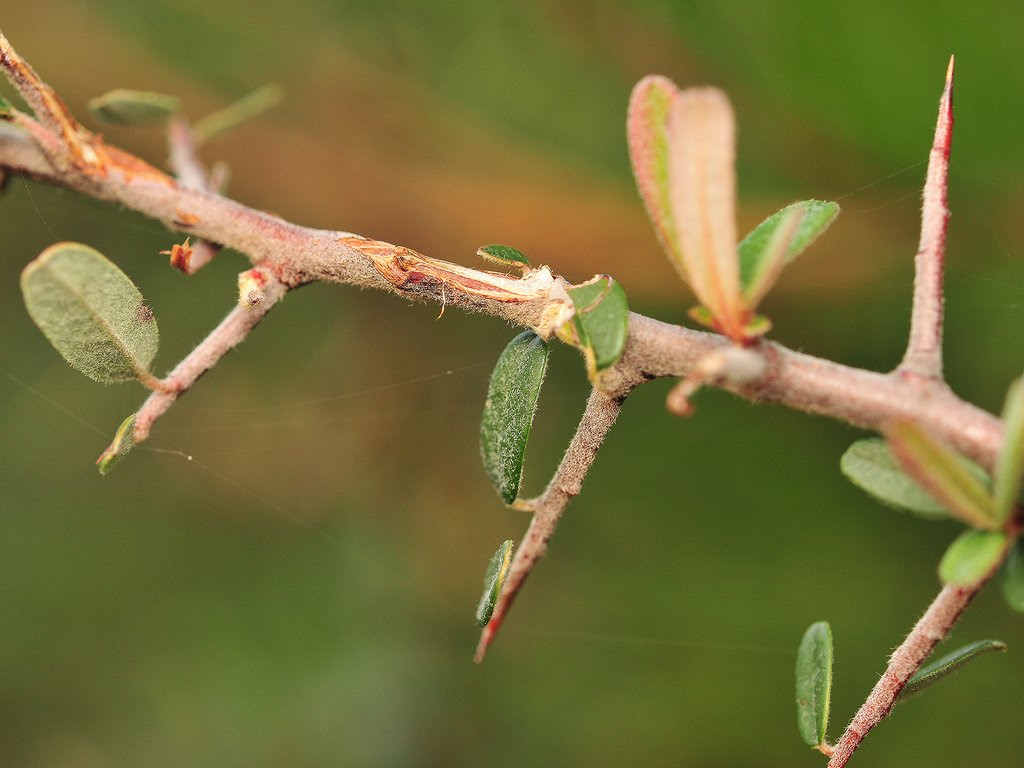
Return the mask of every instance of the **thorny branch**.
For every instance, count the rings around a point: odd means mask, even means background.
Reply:
[[[13,172],[118,204],[164,223],[169,229],[245,253],[265,282],[264,294],[234,310],[165,380],[173,391],[153,393],[138,412],[135,440],[144,440],[156,419],[207,370],[246,335],[288,290],[308,282],[325,281],[378,289],[410,298],[482,312],[534,330],[546,338],[572,315],[564,280],[543,266],[519,277],[465,267],[420,254],[410,249],[350,233],[304,228],[221,196],[199,163],[186,125],[172,126],[170,144],[177,180],[104,141],[81,126],[62,102],[0,34],[0,66],[34,112],[35,118],[12,109],[8,125],[0,125],[0,172]],[[952,64],[951,60],[927,176],[909,345],[902,365],[890,374],[870,372],[802,354],[766,340],[751,348],[765,359],[764,372],[755,381],[718,378],[709,382],[753,401],[770,402],[876,431],[894,419],[910,419],[990,469],[1002,439],[1002,425],[996,417],[956,397],[941,378],[942,277],[947,219],[946,182],[952,123]],[[542,557],[559,517],[578,490],[625,397],[637,386],[656,377],[686,377],[711,356],[731,346],[722,336],[689,330],[631,312],[627,344],[620,360],[597,381],[577,432],[552,482],[534,505],[534,516],[491,620],[481,639],[477,655],[481,659],[531,568]],[[889,713],[896,695],[983,586],[984,580],[970,587],[946,587],[893,656],[888,669],[835,748],[830,768],[841,768],[867,732]]]
[[[948,207],[948,169],[954,119],[952,106],[954,61],[951,56],[940,102],[935,135],[930,155],[924,190],[920,244],[915,259],[915,278],[910,337],[905,356],[896,373],[907,373],[945,387],[942,372],[943,284]],[[941,641],[1001,564],[1002,558],[985,577],[968,586],[945,586],[891,657],[885,671],[836,744],[829,760],[828,768],[844,768],[866,735],[889,715],[901,691]]]

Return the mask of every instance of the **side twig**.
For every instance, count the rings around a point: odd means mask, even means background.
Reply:
[[[924,186],[921,233],[918,252],[915,257],[915,276],[910,336],[906,353],[898,370],[937,381],[942,379],[943,279],[947,225],[950,214],[948,208],[948,174],[954,116],[952,104],[953,90],[954,60],[951,56],[947,71],[945,85],[940,101],[938,118]]]
[[[836,744],[831,758],[827,768],[844,768],[852,755],[866,735],[889,715],[901,691],[930,655],[937,644],[943,640],[980,590],[991,577],[990,575],[968,587],[946,585],[941,591],[904,641],[891,656],[887,668]]]
[[[269,311],[286,294],[286,288],[271,278],[264,284],[262,300],[249,308],[240,306],[235,307],[211,333],[163,379],[168,391],[155,392],[149,396],[137,412],[133,435],[136,444],[146,440],[155,421],[169,409],[181,395],[188,391],[202,375],[212,368],[224,355],[245,339],[252,330],[259,324]]]
[[[584,413],[573,438],[556,472],[543,493],[535,502],[533,518],[511,564],[508,576],[497,601],[491,618],[481,635],[474,658],[477,663],[482,661],[515,598],[533,567],[544,555],[561,517],[569,503],[580,491],[584,480],[600,447],[620,412],[622,398],[612,398],[595,388],[589,396]]]

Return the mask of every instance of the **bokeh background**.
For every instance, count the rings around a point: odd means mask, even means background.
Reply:
[[[332,285],[300,290],[156,426],[151,442],[105,479],[92,461],[144,395],[138,386],[100,387],[68,368],[27,319],[17,286],[20,268],[53,240],[87,241],[123,265],[155,308],[163,336],[157,370],[167,370],[231,307],[242,258],[230,252],[190,279],[156,255],[176,238],[141,216],[13,178],[0,203],[0,764],[43,768],[291,766],[820,766],[796,736],[792,688],[794,650],[806,625],[826,617],[837,635],[833,737],[862,700],[894,647],[938,588],[933,567],[958,526],[917,520],[877,506],[839,477],[837,460],[857,430],[708,391],[688,422],[663,412],[667,381],[637,391],[483,667],[473,665],[474,610],[486,561],[502,538],[519,538],[527,520],[501,506],[478,463],[476,428],[490,367],[513,330],[500,323]],[[1023,6],[998,0],[885,2],[448,1],[39,0],[4,3],[0,28],[83,118],[86,99],[116,86],[177,92],[196,118],[269,80],[286,86],[287,105],[205,148],[205,159],[230,162],[235,197],[304,224],[347,229],[469,264],[482,242],[512,243],[575,281],[605,271],[621,279],[636,310],[681,323],[691,301],[659,250],[633,188],[622,133],[631,85],[653,70],[684,84],[714,82],[731,92],[738,114],[741,230],[795,198],[839,199],[844,212],[829,234],[789,270],[767,305],[782,343],[844,362],[885,371],[898,361],[905,336],[921,183],[948,54],[958,55],[948,283],[948,376],[959,394],[993,411],[1024,364],[1024,189]],[[952,642],[998,636],[1011,646],[904,706],[865,742],[857,766],[1018,765],[1023,748],[1024,617],[1010,614],[990,588],[958,627]],[[540,490],[568,440],[587,393],[580,360],[556,348],[528,456],[527,491]],[[165,154],[159,134],[108,129],[107,137],[159,163]]]

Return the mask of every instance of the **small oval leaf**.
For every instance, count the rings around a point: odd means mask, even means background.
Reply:
[[[858,441],[851,445],[840,459],[840,470],[851,482],[885,505],[931,519],[948,518],[947,510],[901,468],[884,439],[871,438]]]
[[[155,92],[124,89],[115,89],[89,101],[87,106],[91,114],[99,121],[110,124],[129,125],[152,123],[168,120],[181,110],[181,102],[179,98],[169,95]]]
[[[970,530],[965,532],[952,542],[940,561],[938,572],[942,583],[959,586],[971,586],[985,578],[997,567],[1004,554],[1007,544],[1007,535],[1001,532],[977,530]]]
[[[123,421],[116,431],[111,443],[98,458],[96,462],[100,474],[105,476],[121,462],[134,446],[134,428],[137,414],[132,414]]]
[[[49,247],[24,268],[21,278],[21,286],[27,309],[33,320],[68,363],[94,380],[108,382],[151,378],[148,369],[158,347],[158,328],[151,309],[145,305],[138,289],[120,269],[97,251],[83,244],[64,242]]]
[[[509,246],[497,244],[491,244],[480,247],[477,251],[477,254],[486,260],[500,264],[503,266],[513,266],[521,269],[530,267],[530,263],[527,257],[519,250]]]
[[[994,512],[998,523],[1005,523],[1017,508],[1024,471],[1024,376],[1013,382],[1008,391],[1003,411],[1004,437],[996,463],[993,480],[993,490]]]
[[[478,625],[482,627],[487,625],[493,613],[494,608],[508,573],[512,558],[513,544],[512,540],[506,540],[499,547],[489,562],[484,581],[484,590],[476,612],[476,618]]]
[[[587,361],[588,375],[593,379],[596,374],[610,367],[616,363],[624,350],[628,334],[628,303],[625,293],[620,284],[608,275],[600,275],[587,282],[568,288],[568,293],[574,304],[576,311],[573,321],[578,339]]]
[[[831,224],[840,212],[836,202],[808,200],[791,204],[765,219],[741,241],[738,247],[741,285],[748,298],[757,291],[769,265],[765,261],[769,244],[779,229],[794,212],[799,211],[802,215],[784,253],[781,257],[781,266],[789,263],[814,242]],[[766,286],[760,292],[768,290]]]
[[[816,747],[825,743],[829,714],[832,679],[833,645],[831,628],[828,622],[820,621],[811,625],[804,635],[799,647],[796,663],[796,697],[798,726],[801,737],[807,746]]]
[[[894,455],[904,469],[956,518],[973,527],[992,530],[999,527],[994,515],[992,500],[984,482],[968,466],[965,459],[910,420],[898,420],[887,425],[885,432]]]
[[[994,651],[1005,651],[1007,646],[1001,641],[988,639],[974,642],[957,649],[933,662],[924,666],[909,680],[899,696],[900,702],[920,693],[945,677],[961,668],[977,656]]]
[[[480,443],[484,467],[498,493],[507,504],[514,502],[519,492],[524,456],[538,400],[546,371],[549,349],[542,339],[530,330],[518,335],[506,346],[493,370],[481,422]]]
[[[1003,596],[1008,606],[1018,612],[1024,613],[1024,543],[1019,538],[1011,549],[1003,566],[1001,584]]]

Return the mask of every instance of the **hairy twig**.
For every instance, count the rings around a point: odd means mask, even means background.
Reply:
[[[940,101],[937,123],[924,186],[921,231],[919,246],[915,259],[915,276],[910,336],[907,349],[899,370],[935,380],[942,379],[943,281],[947,225],[949,217],[948,202],[948,171],[954,118],[952,101],[953,93],[954,59],[950,57],[944,88]]]
[[[887,668],[834,747],[828,768],[843,768],[866,735],[889,715],[901,691],[930,655],[934,649],[946,636],[980,590],[991,577],[992,573],[970,586],[945,585],[904,641],[891,656]]]
[[[584,413],[573,438],[559,466],[544,492],[533,504],[534,513],[526,533],[517,551],[489,622],[482,632],[475,656],[477,663],[482,661],[515,598],[533,567],[545,554],[547,546],[565,509],[573,498],[579,494],[584,480],[600,447],[619,414],[622,398],[611,398],[595,387],[589,396]]]

